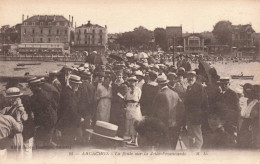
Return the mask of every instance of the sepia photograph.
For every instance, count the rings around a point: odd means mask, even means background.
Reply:
[[[0,164],[19,163],[54,163],[121,163],[180,163],[184,164],[197,163],[227,163],[260,164],[260,0],[39,0],[0,0]]]

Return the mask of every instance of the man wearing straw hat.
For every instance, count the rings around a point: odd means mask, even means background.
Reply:
[[[170,143],[172,149],[176,149],[176,147],[180,132],[180,123],[182,122],[184,111],[184,106],[181,99],[180,98],[177,93],[170,89],[167,84],[168,84],[169,80],[167,79],[166,75],[159,75],[157,79],[157,82],[160,88],[157,94],[154,99],[153,104],[153,117],[157,118],[164,122],[164,123],[168,129],[168,135]]]
[[[11,146],[15,146],[15,150],[20,150],[22,153],[23,145],[23,138],[21,132],[22,134],[23,127],[22,120],[26,120],[28,116],[27,115],[21,102],[20,96],[23,95],[20,91],[20,89],[15,87],[11,87],[4,92],[4,96],[8,101],[10,106],[6,107],[0,111],[0,149],[10,148]]]
[[[61,111],[57,125],[57,126],[62,133],[64,143],[68,144],[72,144],[77,138],[81,123],[85,119],[81,117],[79,113],[80,105],[80,97],[81,95],[79,91],[79,86],[82,82],[80,77],[76,75],[70,75],[69,84],[64,90],[62,94],[60,103]]]
[[[188,71],[187,74],[188,84],[189,84],[184,100],[185,107],[186,113],[187,128],[189,137],[189,144],[190,148],[200,150],[203,144],[203,139],[201,127],[204,119],[205,120],[207,121],[205,117],[204,116],[208,109],[208,104],[207,95],[205,90],[202,85],[196,82],[196,80],[197,76],[195,71]]]

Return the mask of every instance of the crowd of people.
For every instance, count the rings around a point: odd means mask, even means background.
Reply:
[[[185,146],[189,149],[260,149],[260,142],[260,111],[260,104],[259,100],[260,92],[260,85],[244,84],[243,89],[244,97],[248,98],[246,108],[241,108],[239,104],[239,94],[229,88],[229,78],[219,76],[215,68],[211,67],[206,74],[200,62],[199,69],[192,70],[191,63],[187,58],[180,56],[177,62],[177,67],[158,63],[148,63],[147,59],[140,59],[138,62],[131,57],[120,61],[112,60],[105,65],[85,63],[76,68],[65,65],[60,71],[51,71],[48,77],[32,77],[27,81],[32,94],[28,95],[23,95],[20,90],[21,86],[17,83],[7,84],[6,88],[1,99],[0,124],[0,149],[7,149],[11,145],[18,149],[28,148],[34,145],[52,148],[62,144],[69,145],[88,143],[88,139],[85,129],[91,129],[97,120],[111,123],[118,126],[117,136],[123,138],[126,143],[138,146],[141,149],[153,148],[160,149],[170,149],[175,150],[177,143],[187,136],[188,144]]]

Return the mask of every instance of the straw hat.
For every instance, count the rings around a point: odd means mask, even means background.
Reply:
[[[157,78],[157,83],[160,84],[167,84],[169,81],[165,75],[159,75]]]
[[[118,141],[123,141],[123,139],[116,136],[116,134],[118,130],[118,126],[110,123],[101,121],[97,121],[96,124],[93,129],[86,129],[86,131],[97,136],[104,138],[113,140]]]
[[[127,78],[127,81],[137,81],[139,80],[135,77],[137,76],[129,76],[131,77]]]
[[[71,75],[69,79],[70,82],[79,84],[83,83],[81,81],[81,78],[79,76],[75,75]]]
[[[18,97],[24,94],[22,93],[21,93],[19,88],[13,87],[9,88],[4,92],[4,97]]]
[[[29,85],[33,86],[37,86],[44,83],[42,80],[43,79],[34,79],[36,80],[31,80],[29,83]]]

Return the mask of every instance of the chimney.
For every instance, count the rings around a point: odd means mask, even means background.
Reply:
[[[27,16],[27,20],[29,18],[28,14]]]
[[[89,19],[88,24],[90,24],[90,20]]]
[[[24,13],[22,16],[22,24],[24,21]]]
[[[71,21],[72,23],[71,22],[73,28],[73,17],[72,15],[72,19]]]
[[[107,28],[107,25],[105,25],[105,28]]]

